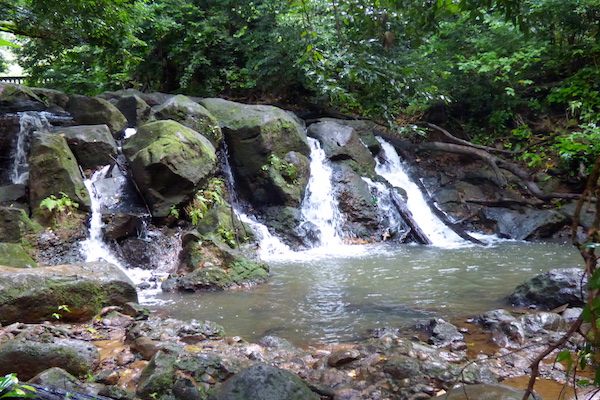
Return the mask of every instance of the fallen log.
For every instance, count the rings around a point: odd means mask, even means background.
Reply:
[[[36,400],[63,400],[67,399],[72,400],[113,400],[110,398],[97,395],[90,395],[82,393],[74,392],[55,387],[48,387],[40,385],[28,383],[22,383],[24,384],[19,384],[21,389],[27,394],[26,398]],[[3,399],[10,400],[20,400],[25,396],[19,396],[17,397],[3,397]],[[27,388],[24,388],[20,385],[25,385],[34,389],[33,391]]]
[[[431,240],[430,240],[418,225],[414,219],[411,213],[408,209],[404,201],[399,194],[392,190],[391,193],[391,197],[392,201],[407,224],[410,228],[410,234],[417,243],[424,244],[432,244]]]

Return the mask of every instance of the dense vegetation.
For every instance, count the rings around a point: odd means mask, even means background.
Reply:
[[[516,157],[534,167],[546,170],[556,167],[574,176],[587,171],[600,151],[600,128],[596,122],[600,107],[600,3],[596,0],[556,0],[420,1],[353,0],[344,2],[321,0],[276,1],[194,0],[62,0],[0,0],[0,29],[19,35],[21,62],[30,77],[29,84],[49,86],[66,91],[93,94],[108,90],[129,87],[204,96],[221,96],[254,102],[304,102],[337,109],[349,114],[371,117],[400,132],[425,133],[414,124],[423,120],[433,121],[461,137],[481,144],[499,144],[505,149],[517,151]]]

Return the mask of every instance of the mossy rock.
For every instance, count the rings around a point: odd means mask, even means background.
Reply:
[[[219,147],[222,140],[222,134],[221,129],[217,120],[207,109],[198,103],[183,95],[178,95],[171,98],[161,105],[154,108],[150,118],[150,122],[157,120],[172,120],[180,123],[199,133],[207,138],[215,147]]]
[[[128,139],[123,148],[124,153],[129,159],[133,174],[133,178],[150,206],[154,217],[167,217],[170,213],[172,207],[188,202],[201,186],[215,170],[217,161],[215,148],[206,138],[195,131],[174,121],[168,120],[145,124],[138,130],[137,134]]]
[[[39,208],[41,201],[53,195],[59,198],[62,197],[61,192],[66,194],[70,199],[78,203],[80,210],[88,210],[90,205],[89,195],[83,181],[77,161],[64,138],[60,136],[40,132],[36,132],[33,136],[33,140],[29,158],[30,174],[30,206],[35,217],[41,217]]]
[[[75,95],[70,97],[67,107],[67,111],[71,114],[76,123],[82,125],[99,125],[104,124],[108,126],[112,134],[115,135],[123,131],[128,125],[127,119],[115,106],[106,100],[98,97],[94,97]]]
[[[199,233],[204,236],[209,236],[214,240],[218,241],[234,249],[239,244],[244,244],[253,238],[254,234],[251,228],[246,224],[240,221],[229,205],[215,204],[198,223],[196,228]]]
[[[44,267],[32,269],[21,269],[0,266],[0,323],[5,324],[16,322],[32,323],[49,320],[55,320],[54,314],[59,312],[58,307],[65,304],[70,311],[60,311],[60,319],[66,321],[87,321],[97,314],[103,307],[113,305],[120,306],[132,301],[137,303],[137,295],[135,287],[128,277],[117,267],[111,264],[102,262],[95,262],[76,265],[67,265]]]
[[[295,152],[308,158],[310,151],[305,133],[300,125],[291,115],[276,107],[261,105],[247,105],[219,99],[205,99],[200,102],[219,122],[228,147],[232,167],[240,192],[257,206],[268,204],[291,205],[300,202],[303,188],[287,195],[282,195],[273,190],[277,185],[272,175],[266,174],[263,167],[268,168],[273,158],[283,159],[289,152]],[[302,169],[301,174],[308,174],[308,165],[299,164],[295,167]],[[300,180],[298,185],[303,186]]]
[[[0,266],[5,266],[15,268],[33,268],[38,267],[37,263],[33,260],[27,252],[20,244],[14,243],[0,243]]]
[[[12,207],[0,207],[0,242],[7,242],[16,243],[20,242],[23,236],[27,234],[40,232],[44,229],[40,225],[30,219],[27,215],[24,210]]]

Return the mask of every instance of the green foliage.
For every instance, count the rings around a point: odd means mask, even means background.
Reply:
[[[61,197],[59,199],[54,195],[49,196],[41,201],[39,207],[43,209],[47,209],[50,213],[68,213],[78,208],[79,204],[71,199],[66,193],[60,192]]]
[[[289,185],[296,184],[298,183],[298,171],[295,165],[278,157],[277,155],[271,154],[268,159],[268,164],[264,165],[261,167],[263,171],[268,171],[270,167],[275,168],[281,175]]]
[[[62,317],[62,312],[70,313],[71,312],[68,306],[66,305],[61,305],[57,307],[57,311],[59,311],[52,314],[52,315],[56,320],[60,320]]]
[[[0,398],[25,398],[38,397],[33,394],[36,390],[32,386],[19,383],[15,373],[11,373],[13,374],[8,374],[3,377],[0,377],[0,393],[3,393]]]
[[[205,189],[198,191],[190,204],[184,208],[193,225],[197,225],[207,212],[213,205],[218,204],[224,205],[225,201],[223,197],[224,179],[215,177],[210,180]]]

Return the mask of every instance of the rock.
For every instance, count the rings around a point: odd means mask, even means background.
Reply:
[[[509,348],[520,348],[526,343],[526,334],[522,325],[519,321],[513,320],[505,320],[491,326],[492,341],[500,347]]]
[[[35,268],[39,266],[30,256],[20,244],[16,243],[0,243],[0,266],[4,266],[21,269]],[[1,282],[0,285],[1,288]]]
[[[488,328],[494,324],[504,321],[513,321],[517,319],[508,311],[503,309],[499,309],[497,310],[489,311],[475,318],[475,322],[487,328]]]
[[[218,120],[228,147],[233,172],[240,192],[256,206],[273,205],[298,205],[302,199],[309,175],[307,158],[311,153],[302,128],[293,117],[282,110],[272,106],[256,105],[246,105],[219,99],[205,99],[199,102]],[[287,191],[281,184],[297,187],[296,190]],[[290,152],[298,153],[293,157],[284,160]],[[285,183],[275,177],[280,176]]]
[[[445,395],[439,397],[443,400],[522,400],[525,393],[525,391],[512,388],[508,386],[496,384],[474,384],[454,388]],[[528,398],[532,400],[542,400],[539,394]]]
[[[401,355],[394,355],[388,359],[385,365],[383,370],[395,378],[399,380],[410,378],[416,376],[421,375],[420,364],[418,361],[410,357]]]
[[[212,400],[254,400],[258,399],[265,400],[318,400],[320,397],[309,389],[307,385],[298,377],[290,372],[267,365],[260,364],[248,368],[238,373],[229,379],[219,387],[216,388],[214,392],[209,398]]]
[[[328,358],[327,363],[332,367],[339,367],[343,365],[356,360],[361,357],[360,353],[355,349],[339,349],[333,351]]]
[[[104,224],[104,237],[110,240],[116,240],[121,241],[127,238],[131,238],[132,237],[137,238],[144,232],[145,222],[147,216],[123,213],[116,214],[102,214],[102,221]],[[145,254],[150,258],[151,254]]]
[[[34,215],[40,215],[39,206],[42,200],[52,195],[61,198],[61,192],[66,194],[70,199],[78,203],[80,210],[89,210],[90,201],[87,189],[85,188],[78,164],[66,141],[63,137],[40,132],[33,133],[32,145],[29,158],[30,178],[29,182],[30,196],[30,205]]]
[[[280,337],[268,335],[261,338],[258,342],[258,344],[268,349],[276,350],[281,352],[281,351],[289,353],[299,353],[300,349],[296,348],[292,343],[285,339]]]
[[[102,166],[114,164],[117,154],[117,145],[107,125],[80,125],[82,126],[61,127],[52,129],[53,134],[64,137],[77,160],[79,165],[84,169],[96,169]]]
[[[20,242],[24,235],[32,233],[40,233],[43,229],[40,225],[32,221],[22,209],[11,207],[0,207],[0,242],[8,242],[15,243]]]
[[[125,96],[118,99],[115,105],[119,110],[126,117],[129,127],[138,127],[146,123],[150,116],[151,110],[150,106],[140,97],[136,94],[129,96]]]
[[[172,120],[180,123],[199,133],[208,139],[218,149],[222,140],[222,134],[221,129],[217,120],[206,108],[183,95],[175,95],[159,106],[154,107],[149,121],[160,120]]]
[[[64,93],[57,90],[44,88],[29,88],[36,96],[46,104],[51,106],[52,105],[58,106],[62,109],[66,109],[69,100],[69,96]]]
[[[142,355],[143,359],[149,360],[159,351],[162,344],[161,342],[157,341],[144,337],[139,337],[133,341],[130,346],[132,351],[138,353]]]
[[[152,358],[141,374],[137,388],[136,394],[143,398],[151,398],[150,394],[159,398],[162,395],[169,393],[175,381],[175,368],[174,364],[177,359],[178,354],[165,350],[159,350]]]
[[[338,123],[328,121],[310,125],[308,132],[309,136],[316,138],[320,141],[327,157],[333,162],[353,161],[350,165],[355,169],[358,174],[372,176],[374,175],[375,161],[370,151],[361,141],[357,133],[352,127],[341,125]]]
[[[550,310],[568,304],[573,307],[584,306],[585,302],[583,295],[587,281],[584,270],[579,268],[565,268],[563,269],[555,269],[529,279],[524,283],[518,286],[512,294],[506,299],[513,305],[526,307],[531,305],[543,310]]]
[[[51,387],[63,389],[70,392],[80,392],[84,390],[83,386],[77,378],[63,369],[58,367],[52,367],[41,372],[29,380],[28,383],[37,384],[46,387]]]
[[[216,354],[206,353],[201,353],[194,356],[185,356],[179,359],[175,363],[176,369],[191,377],[197,381],[216,381],[221,382],[230,377],[237,371],[236,367]]]
[[[67,105],[67,110],[72,116],[76,123],[82,125],[94,125],[103,124],[107,125],[113,135],[117,134],[124,130],[128,125],[127,119],[123,115],[115,106],[102,98],[77,95],[73,95],[70,99]]]
[[[200,186],[216,168],[216,155],[214,146],[204,137],[198,133],[174,121],[159,121],[146,124],[139,129],[136,135],[127,140],[123,148],[124,154],[129,158],[134,180],[152,209],[152,217],[165,217],[169,215],[172,206],[176,206],[191,199]]]
[[[181,341],[188,344],[199,342],[209,338],[215,339],[222,338],[225,334],[223,327],[213,322],[209,321],[198,322],[198,321],[192,319],[179,327],[176,332]]]
[[[46,109],[46,105],[42,99],[38,96],[28,87],[21,85],[6,83],[0,83],[0,113],[13,113],[27,111],[42,111]]]
[[[150,106],[154,106],[159,105],[165,102],[169,99],[175,95],[157,92],[148,93],[142,92],[138,90],[132,89],[123,89],[125,90],[109,91],[105,92],[98,96],[104,99],[116,102],[122,98],[126,97],[137,96],[143,100]]]
[[[98,313],[103,307],[111,305],[121,305],[132,301],[137,302],[137,296],[134,285],[125,274],[118,268],[111,264],[103,262],[93,262],[76,265],[67,265],[47,267],[33,269],[19,269],[8,267],[0,267],[0,323],[4,324],[16,322],[36,322],[55,319],[54,314],[59,313],[58,307],[62,305],[68,306],[70,312],[61,312],[61,319],[67,321],[84,321],[88,320]]]
[[[135,302],[127,302],[122,306],[122,310],[123,314],[128,315],[132,317],[136,320],[144,320],[150,317],[151,313],[149,309]]]
[[[495,229],[495,233],[504,238],[510,238],[518,240],[522,240],[536,238],[546,238],[551,236],[570,222],[568,217],[555,210],[540,210],[525,208],[517,211],[505,208],[497,207],[495,208],[484,208],[480,214],[481,219],[485,221],[494,221],[496,225]]]
[[[520,320],[526,334],[531,337],[541,336],[542,334],[550,332],[565,332],[568,328],[566,321],[561,315],[555,313],[543,312],[538,312],[531,314],[527,314],[521,317]]]
[[[426,323],[420,324],[417,325],[417,329],[427,332],[429,335],[429,342],[437,347],[445,347],[456,341],[460,341],[464,340],[464,336],[459,332],[457,327],[440,318],[433,318]]]
[[[373,155],[377,155],[381,149],[381,145],[375,136],[380,136],[383,132],[374,121],[366,120],[346,120],[330,118],[320,118],[318,122],[331,122],[350,127],[354,129],[359,136],[361,141],[369,150]]]
[[[27,198],[27,186],[22,184],[11,184],[13,185],[0,186],[0,204],[9,206],[15,202],[25,202]]]
[[[29,338],[24,333],[0,345],[0,375],[4,376],[9,373],[16,373],[19,378],[24,381],[31,379],[36,375],[52,367],[58,367],[77,377],[85,377],[99,361],[99,352],[93,344],[80,340],[57,338],[47,335]]]

